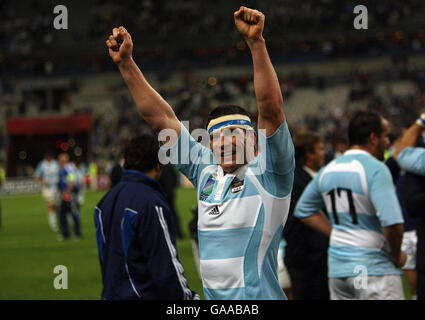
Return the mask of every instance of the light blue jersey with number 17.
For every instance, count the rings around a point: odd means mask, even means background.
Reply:
[[[367,152],[360,150],[349,150],[320,170],[318,174],[309,184],[304,191],[296,206],[294,214],[299,218],[308,217],[316,213],[325,205],[332,225],[328,255],[328,277],[333,278],[355,277],[359,274],[359,270],[366,270],[368,275],[377,276],[391,274],[402,274],[401,270],[396,267],[391,260],[389,246],[381,228],[404,222],[390,172],[384,163],[379,161]]]

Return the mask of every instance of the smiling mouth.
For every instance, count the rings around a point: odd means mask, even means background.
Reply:
[[[231,156],[236,155],[236,151],[231,151],[229,152],[221,152],[221,156],[222,158]]]

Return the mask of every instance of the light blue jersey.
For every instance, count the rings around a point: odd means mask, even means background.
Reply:
[[[55,160],[48,161],[46,160],[42,160],[38,165],[35,171],[35,176],[38,178],[42,179],[43,181],[47,183],[49,188],[56,188],[57,185],[59,181],[59,174],[60,168],[59,163]]]
[[[357,150],[349,150],[342,156],[336,159],[320,170],[317,176],[312,180],[304,191],[296,206],[294,214],[299,218],[308,217],[316,213],[325,205],[332,224],[332,230],[328,252],[328,276],[332,278],[353,277],[358,276],[360,271],[366,267],[368,275],[402,274],[401,270],[395,267],[391,260],[389,247],[381,228],[404,222],[389,170],[384,164],[365,151]]]
[[[419,147],[407,147],[401,151],[397,158],[397,162],[401,168],[412,173],[420,175],[425,175],[425,148]]]
[[[266,142],[266,152],[262,152],[250,163],[241,167],[232,174],[225,174],[221,166],[212,162],[213,158],[212,151],[195,141],[183,125],[178,141],[172,148],[172,152],[181,154],[177,168],[196,186],[198,197],[198,231],[200,258],[200,270],[206,299],[286,299],[278,281],[277,270],[277,255],[283,227],[287,217],[293,181],[294,164],[294,146],[285,120],[272,136],[266,138],[260,132],[258,137]],[[199,158],[212,160],[199,163],[189,159],[189,153],[196,154]],[[190,152],[184,152],[184,143],[189,145]]]

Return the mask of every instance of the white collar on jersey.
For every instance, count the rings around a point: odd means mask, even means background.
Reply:
[[[236,176],[239,180],[242,180],[243,179],[248,168],[248,164],[246,164],[236,170],[232,173],[229,173],[225,174],[223,168],[220,166],[218,166],[217,174],[217,178],[219,179],[223,177],[232,177],[233,180]]]
[[[306,166],[303,166],[302,169],[303,169],[313,178],[315,178],[317,175],[317,173],[318,172],[314,171]]]
[[[345,155],[360,154],[364,154],[371,155],[370,153],[364,150],[358,149],[351,149],[347,150],[344,154]]]

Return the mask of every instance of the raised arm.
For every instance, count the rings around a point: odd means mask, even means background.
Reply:
[[[424,130],[425,128],[425,113],[423,114],[422,114],[420,118],[414,123],[405,131],[396,147],[393,157],[397,160],[398,156],[402,150],[403,150],[407,147],[412,147],[416,146],[417,143],[420,136]]]
[[[181,125],[170,105],[163,99],[155,89],[151,87],[134,61],[132,57],[133,44],[131,36],[125,28],[121,26],[118,28],[113,28],[112,33],[106,41],[107,46],[111,57],[118,67],[124,80],[125,81],[142,116],[149,125],[158,133],[164,129],[173,129],[180,136]]]
[[[254,86],[258,109],[258,129],[266,129],[266,136],[272,135],[284,120],[283,104],[283,100],[279,83],[277,76],[272,64],[266,48],[265,40],[262,35],[265,19],[264,14],[257,10],[250,9],[242,6],[238,11],[234,12],[234,16],[235,24],[238,30],[244,37],[247,44],[250,49],[252,57],[254,70]]]

